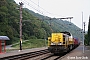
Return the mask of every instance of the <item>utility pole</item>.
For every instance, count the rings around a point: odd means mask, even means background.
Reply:
[[[83,11],[82,14],[82,29],[83,41],[83,54],[85,50],[84,47],[84,38],[85,26],[85,22],[84,25],[84,30],[83,27]]]
[[[84,23],[84,38],[85,36],[85,21]],[[85,38],[84,39],[85,41]],[[83,44],[84,44],[84,43],[83,42]]]
[[[19,2],[20,6],[20,52],[22,49],[22,7],[23,3],[21,2]]]
[[[53,30],[51,26],[53,26],[51,24],[52,22],[51,21],[52,19],[50,17],[50,26],[51,32],[52,34]]]
[[[83,35],[83,54],[85,52],[85,48],[84,43],[85,37],[84,39],[85,35],[85,22],[83,22],[84,26],[83,33],[82,31]]]

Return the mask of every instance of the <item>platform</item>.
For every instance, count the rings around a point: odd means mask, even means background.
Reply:
[[[85,50],[83,54],[83,46],[81,45],[74,50],[67,54],[63,57],[62,58],[61,60],[90,60],[90,49],[87,49],[87,47],[85,47]]]

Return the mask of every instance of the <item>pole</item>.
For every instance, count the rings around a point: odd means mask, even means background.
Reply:
[[[51,17],[50,20],[50,26],[51,32],[52,34],[53,30],[51,26],[52,26],[51,23]]]
[[[45,34],[44,36],[45,44],[45,48],[46,46],[46,31],[44,29]]]
[[[84,36],[83,25],[83,11],[82,13],[82,29],[83,41],[83,54],[84,52]]]
[[[19,2],[20,6],[20,50],[22,50],[22,7],[23,3],[21,2]]]
[[[71,19],[70,17],[70,21],[71,23]]]
[[[84,34],[85,32],[85,21],[84,23]]]
[[[84,39],[85,33],[85,22],[83,22],[84,26],[83,33],[83,54],[85,51],[84,41],[85,37]]]

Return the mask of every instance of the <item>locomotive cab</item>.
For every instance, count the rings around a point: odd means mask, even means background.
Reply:
[[[67,34],[61,33],[52,33],[51,37],[48,38],[48,50],[53,53],[61,53],[67,51],[69,42],[68,43],[69,37]]]

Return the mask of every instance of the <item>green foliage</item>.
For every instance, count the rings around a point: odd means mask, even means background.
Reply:
[[[57,18],[52,18],[45,16],[43,16],[39,14],[34,12],[27,9],[26,9],[28,12],[39,18],[39,20],[44,21],[42,23],[44,24],[41,25],[44,30],[45,30],[47,34],[45,35],[50,36],[51,32],[52,34],[51,30],[52,28],[53,32],[58,32],[67,31],[72,33],[74,37],[76,37],[80,39],[81,41],[82,39],[82,33],[81,32],[82,30],[78,27],[72,23],[65,20],[66,21],[55,19]],[[51,22],[51,27],[50,25]]]
[[[0,7],[1,7],[6,5],[6,1],[4,0],[0,0]]]
[[[36,39],[38,38],[34,36],[30,36],[29,40],[30,39]]]
[[[88,45],[88,34],[85,34],[85,39],[84,42],[85,40],[85,45]]]

